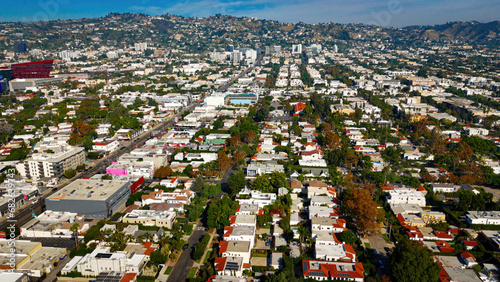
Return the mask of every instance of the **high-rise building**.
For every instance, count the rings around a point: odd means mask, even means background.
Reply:
[[[243,56],[243,54],[238,50],[236,50],[231,53],[231,58],[233,63],[238,63],[242,60]]]
[[[58,53],[59,57],[64,60],[68,60],[68,61],[74,58],[78,58],[79,57],[77,52],[72,51],[68,50],[65,50]]]
[[[234,52],[234,45],[228,45],[227,47],[227,51],[230,52]]]
[[[8,83],[7,79],[2,76],[0,76],[0,93],[3,93],[4,91],[8,91]]]
[[[147,48],[148,50],[147,44],[148,43],[135,43],[134,46],[135,51],[138,52],[144,52]]]
[[[334,53],[338,53],[338,47],[335,43],[334,48]]]
[[[48,177],[53,178],[62,176],[67,169],[75,169],[80,165],[85,164],[85,153],[83,147],[74,147],[67,144],[65,140],[45,140],[38,142],[35,148],[38,152],[33,154],[32,157],[24,161],[24,164],[17,166],[19,173],[23,176],[33,179],[39,179],[43,177]]]
[[[26,53],[27,51],[27,46],[25,42],[23,41],[18,41],[14,42],[14,53]]]
[[[302,44],[298,44],[296,45],[292,45],[292,54],[301,54],[302,52]]]
[[[272,47],[272,48],[271,52],[274,53],[280,53],[281,51],[281,46],[275,45],[273,46]]]

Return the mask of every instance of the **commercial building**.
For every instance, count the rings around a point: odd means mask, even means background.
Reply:
[[[102,272],[106,272],[113,271],[117,272],[136,273],[141,274],[143,267],[149,259],[148,256],[141,254],[122,252],[110,252],[110,247],[104,247],[98,246],[93,252],[84,256],[76,256],[61,270],[62,274],[67,274],[67,273],[75,270],[79,272],[83,275],[97,276]]]
[[[122,219],[122,222],[127,223],[132,223],[141,224],[147,226],[154,226],[165,227],[171,229],[175,220],[176,216],[176,212],[165,211],[141,210],[134,210],[129,213],[125,214]]]
[[[45,60],[43,61],[39,61],[23,63],[13,64],[10,67],[13,73],[13,78],[17,79],[34,78],[50,78],[50,72],[52,68],[54,60]]]
[[[50,197],[46,199],[46,206],[47,210],[73,212],[86,218],[97,219],[102,219],[110,217],[123,204],[124,204],[130,195],[130,182],[126,181],[102,180],[78,179],[67,186]]]
[[[22,227],[20,232],[22,237],[35,238],[73,238],[73,231],[70,230],[72,225],[76,222],[79,224],[79,232],[86,232],[90,227],[89,223],[84,221],[83,217],[78,217],[76,213],[52,211],[48,210],[31,220]]]
[[[29,276],[35,278],[39,278],[46,274],[50,273],[53,269],[53,264],[63,259],[67,256],[67,251],[65,248],[43,247],[40,242],[33,242],[26,240],[19,240],[15,239],[15,268],[17,271],[25,273]],[[11,262],[10,257],[12,253],[11,251],[12,246],[7,239],[0,239],[0,270],[7,270],[12,268],[10,264]]]
[[[67,144],[65,140],[60,140],[56,139],[48,140],[45,139],[35,146],[34,150],[38,151],[38,153],[33,154],[32,157],[24,161],[24,164],[18,165],[16,167],[21,175],[33,179],[39,179],[44,177],[57,178],[63,176],[64,172],[69,169],[75,169],[80,165],[85,164],[85,155],[83,147],[74,147]]]

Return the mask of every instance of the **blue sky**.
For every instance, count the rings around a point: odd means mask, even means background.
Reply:
[[[366,23],[398,27],[412,25],[419,25],[438,24],[453,21],[465,21],[476,20],[482,22],[486,22],[500,19],[500,0],[494,0],[234,0],[169,0],[165,1],[157,0],[106,0],[102,1],[92,0],[22,0],[7,1],[0,10],[0,21],[34,21],[52,19],[61,19],[103,16],[110,12],[140,12],[154,15],[166,13],[187,16],[210,16],[218,13],[239,16],[246,16],[290,22],[318,23],[323,22],[348,23]]]

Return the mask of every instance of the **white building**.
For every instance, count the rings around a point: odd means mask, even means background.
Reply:
[[[277,196],[276,194],[272,193],[264,193],[259,191],[246,189],[245,187],[245,189],[239,192],[236,197],[236,201],[238,201],[240,205],[247,204],[254,204],[258,205],[259,208],[263,208],[264,206],[272,204],[276,200]]]
[[[421,206],[425,206],[426,202],[425,197],[423,193],[419,191],[413,190],[407,191],[409,190],[390,190],[389,192],[388,190],[388,194],[386,197],[388,203],[391,204],[415,204]]]
[[[165,227],[171,229],[176,218],[176,213],[171,211],[165,211],[143,210],[133,210],[122,217],[122,222],[126,223],[130,223],[141,224],[147,226],[154,226]]]
[[[342,232],[346,230],[346,221],[342,219],[336,219],[321,217],[315,217],[311,218],[311,227],[313,231],[330,231],[338,233]]]
[[[110,252],[110,247],[106,247],[98,246],[93,252],[84,256],[76,256],[61,270],[62,274],[67,274],[67,273],[75,270],[79,272],[83,275],[96,276],[105,271],[110,271],[132,273],[136,273],[141,274],[144,265],[149,260],[149,256],[134,253],[130,254],[126,252]]]
[[[330,261],[336,261],[340,260],[345,261],[355,262],[356,258],[356,254],[352,246],[345,244],[331,245],[326,245],[315,243],[315,258],[318,259]]]
[[[465,215],[465,219],[471,224],[493,225],[500,225],[500,212],[494,211],[470,211]]]

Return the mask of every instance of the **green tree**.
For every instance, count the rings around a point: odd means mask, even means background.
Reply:
[[[246,186],[246,181],[244,173],[241,170],[230,176],[229,177],[227,181],[228,189],[228,191],[231,197],[235,195],[240,191]]]
[[[76,170],[74,169],[69,169],[64,172],[64,176],[68,179],[69,179],[73,178],[76,174]]]
[[[352,231],[348,230],[341,232],[338,239],[347,244],[352,245],[358,240],[356,236]]]
[[[277,171],[274,171],[270,176],[270,181],[271,185],[276,189],[273,189],[277,191],[277,189],[283,187],[288,188],[288,181],[285,173]]]
[[[250,185],[251,189],[254,190],[258,190],[266,193],[270,193],[274,191],[273,187],[269,179],[266,175],[258,175]]]
[[[391,259],[392,278],[396,281],[437,281],[439,276],[440,269],[439,265],[434,262],[432,252],[421,245],[418,242],[405,239],[397,244]]]
[[[163,254],[159,251],[153,251],[150,255],[150,259],[153,263],[160,264],[165,263],[166,259],[167,261],[167,256]]]

